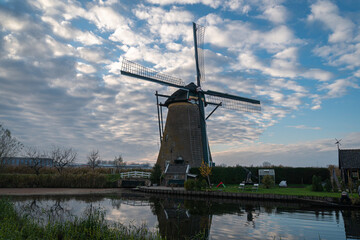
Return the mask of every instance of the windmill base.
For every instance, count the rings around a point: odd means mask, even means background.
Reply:
[[[161,167],[163,171],[164,171],[168,163],[175,164],[177,159],[182,159],[184,165],[190,165],[190,167],[200,167],[201,165],[203,153],[202,150],[201,131],[200,124],[200,117],[198,105],[187,102],[176,102],[170,104],[168,107],[168,112],[160,150],[158,157],[157,162]]]

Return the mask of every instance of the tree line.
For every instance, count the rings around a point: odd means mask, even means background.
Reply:
[[[44,158],[48,158],[52,160],[53,166],[61,175],[65,167],[66,168],[76,162],[77,156],[77,152],[74,148],[56,146],[52,146],[50,150],[46,151],[43,151],[36,147],[26,147],[16,138],[12,135],[10,130],[5,128],[0,123],[0,165],[4,166],[7,158],[16,157],[20,154],[21,156],[26,158],[29,162],[28,166],[38,175],[40,174],[40,169],[44,167],[42,163]],[[101,164],[110,164],[115,165],[118,170],[126,164],[123,159],[122,155],[115,156],[114,160],[110,161],[106,161],[102,159],[98,150],[93,149],[87,156],[87,165],[94,171]]]

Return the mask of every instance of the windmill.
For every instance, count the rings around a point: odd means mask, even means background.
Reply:
[[[167,98],[164,105],[168,108],[168,112],[164,132],[162,138],[160,132],[161,145],[157,161],[163,169],[167,163],[173,162],[177,159],[182,159],[192,167],[199,167],[203,161],[211,166],[212,162],[209,146],[206,127],[206,120],[219,106],[232,110],[238,110],[250,112],[260,112],[260,101],[252,99],[210,90],[205,91],[201,89],[201,84],[205,79],[203,50],[197,46],[203,46],[205,28],[193,22],[193,29],[196,71],[196,84],[192,82],[186,85],[181,79],[161,73],[131,61],[123,59],[120,74],[136,78],[161,84],[167,86],[179,88],[170,96],[155,94]],[[205,107],[209,105],[216,106],[209,115],[205,118]]]
[[[335,142],[336,140],[335,144],[337,145],[339,151],[341,143],[340,142],[342,139],[339,140],[335,138]]]

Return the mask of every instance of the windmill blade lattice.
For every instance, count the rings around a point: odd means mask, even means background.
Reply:
[[[198,57],[199,66],[200,76],[200,81],[203,82],[205,81],[205,77],[204,56],[204,43],[205,27],[200,25],[196,24],[196,37]]]
[[[203,93],[206,95],[206,101],[209,102],[217,104],[221,104],[221,106],[227,109],[233,110],[237,110],[249,112],[257,112],[261,111],[261,108],[260,101],[251,99],[223,93],[209,90]]]
[[[121,74],[145,80],[150,81],[169,86],[176,87],[180,88],[185,86],[185,83],[179,78],[174,77],[166,74],[160,73],[152,69],[143,66],[137,63],[130,61],[126,59],[123,59],[121,69]]]

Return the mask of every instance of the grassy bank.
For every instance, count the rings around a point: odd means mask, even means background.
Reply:
[[[239,185],[226,185],[226,187],[221,187],[217,188],[216,186],[211,189],[213,191],[236,192],[236,193],[243,192],[249,192],[263,194],[274,194],[283,195],[304,196],[308,196],[327,197],[340,198],[341,194],[342,193],[336,192],[316,192],[311,190],[312,185],[296,185],[290,186],[286,188],[281,188],[277,186],[268,189],[264,188],[261,186],[256,190],[252,190],[252,186],[247,186],[247,188],[243,190],[244,189],[239,189]],[[359,198],[358,194],[354,193],[350,194],[349,194],[351,198],[355,199]]]
[[[60,223],[57,222],[53,223],[42,224],[35,221],[24,216],[20,216],[14,209],[14,205],[7,200],[3,199],[0,199],[0,239],[163,239],[159,234],[150,232],[145,226],[141,227],[137,227],[133,226],[129,227],[121,224],[110,224],[104,219],[104,215],[98,210],[91,211],[87,215],[72,222],[68,221]]]

